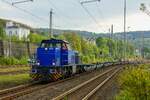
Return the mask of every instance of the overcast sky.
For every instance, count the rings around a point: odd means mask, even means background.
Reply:
[[[109,28],[113,23],[114,25],[114,31],[117,32],[122,32],[123,30],[123,6],[124,0],[103,0],[99,3],[97,2],[84,5],[92,15],[96,21],[97,21],[98,25],[93,20],[81,6],[79,2],[79,0],[34,0],[34,2],[30,2],[21,4],[16,4],[15,6],[26,10],[39,17],[41,18],[39,19],[37,18],[32,16],[9,5],[2,1],[9,1],[7,2],[18,1],[22,1],[20,0],[0,0],[0,18],[10,19],[13,20],[18,21],[31,26],[32,27],[48,27],[49,25],[49,12],[52,7],[54,11],[53,21],[53,25],[55,28],[66,29],[83,30],[95,32],[99,33],[100,32],[108,32]],[[150,11],[150,1],[148,0],[127,0],[127,27],[132,27],[126,30],[129,30],[127,31],[146,30],[150,30],[150,16],[147,15],[139,10],[140,4],[141,3],[146,3]]]

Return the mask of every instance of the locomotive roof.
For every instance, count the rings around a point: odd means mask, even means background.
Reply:
[[[56,39],[51,38],[53,39],[46,40],[42,40],[42,42],[51,43],[65,43],[69,44],[70,43],[64,40]]]

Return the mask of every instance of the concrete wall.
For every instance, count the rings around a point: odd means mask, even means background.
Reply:
[[[36,49],[38,46],[39,45],[35,43],[23,42],[16,42],[2,41],[0,39],[0,56],[5,56],[9,57],[7,56],[17,57],[26,56],[30,56],[36,53]]]

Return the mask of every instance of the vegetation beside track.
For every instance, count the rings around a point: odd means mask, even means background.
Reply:
[[[0,73],[11,72],[9,73],[13,72],[22,71],[27,71],[31,68],[29,67],[11,67],[7,68],[0,68]]]
[[[116,100],[150,100],[150,64],[146,64],[146,65],[128,66],[125,70],[124,72],[123,70],[123,74],[122,72],[119,78],[119,84],[121,88],[121,89],[120,93],[116,96]]]
[[[12,57],[0,57],[0,65],[27,65],[28,64],[27,59],[29,58],[25,57],[18,58]]]
[[[11,87],[23,84],[27,83],[31,80],[30,79],[28,72],[27,74],[23,74],[11,75],[1,75],[0,78],[0,89],[8,88]]]

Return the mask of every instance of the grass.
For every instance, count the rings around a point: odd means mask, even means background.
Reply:
[[[7,68],[0,68],[0,73],[10,72],[23,71],[27,71],[31,68],[29,67],[11,67]]]
[[[29,74],[19,74],[15,75],[1,75],[0,78],[0,89],[8,88],[11,87],[23,84],[28,83],[30,80]]]
[[[22,57],[19,59],[18,57],[18,59],[14,57],[0,57],[0,65],[24,65],[28,64],[27,58],[28,59],[27,57]]]
[[[150,64],[145,64],[141,65],[133,66],[128,66],[121,74],[119,78],[119,84],[121,88],[121,90],[119,94],[117,95],[116,100],[150,100],[150,72],[149,67],[150,69]]]

